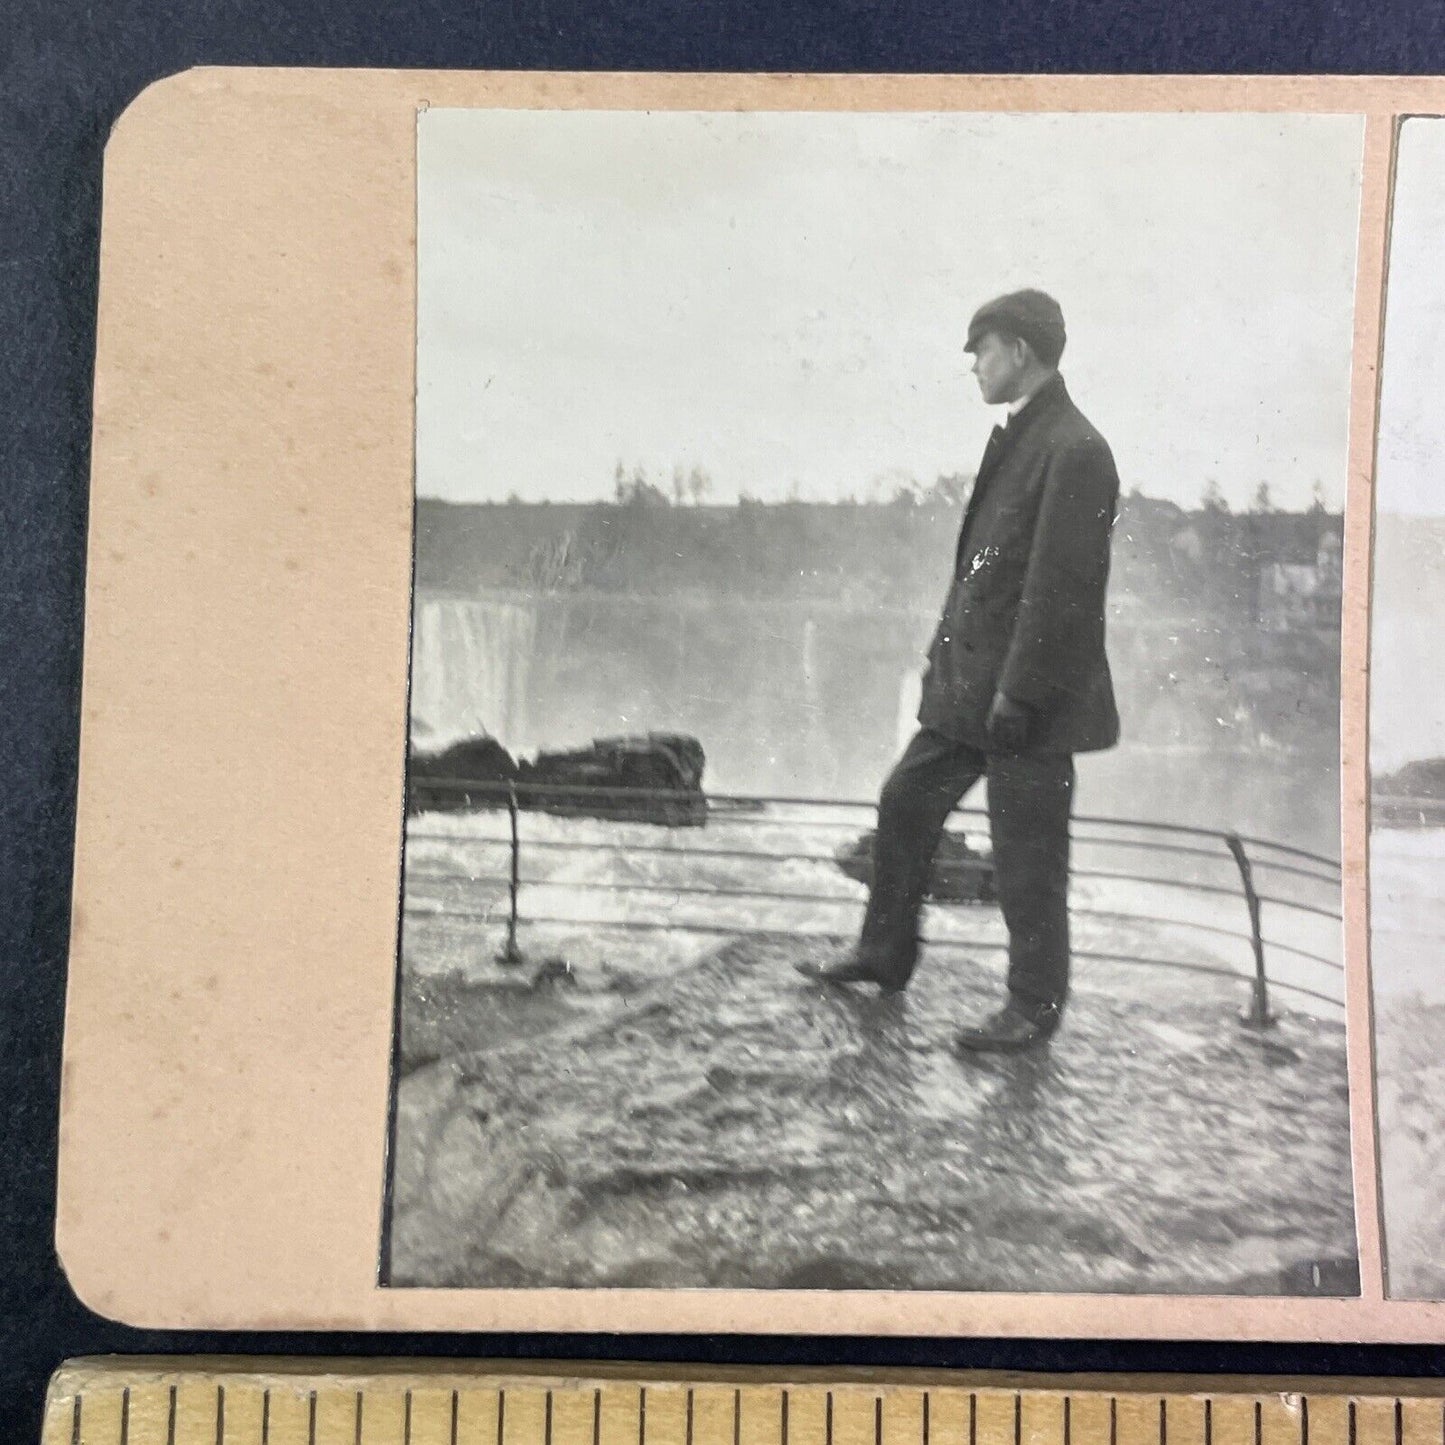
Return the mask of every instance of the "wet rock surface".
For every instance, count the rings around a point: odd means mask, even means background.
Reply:
[[[907,993],[894,998],[809,984],[792,970],[796,959],[832,952],[822,940],[735,938],[660,971],[594,965],[574,971],[540,953],[513,970],[480,962],[405,972],[393,1202],[392,1283],[433,1286],[648,1286],[1232,1293],[1354,1293],[1356,1284],[1343,1026],[1293,1013],[1264,1035],[1241,1029],[1236,981],[1080,961],[1065,1026],[1045,1051],[969,1062],[951,1049],[952,1033],[998,1001],[1002,970],[997,958],[930,951]]]
[[[1445,1098],[1445,1005],[1415,994],[1381,1001],[1376,1011],[1378,1113],[1381,1144],[1384,1220],[1391,1296],[1431,1299],[1445,1298],[1445,1132],[1441,1129],[1442,1102]]]

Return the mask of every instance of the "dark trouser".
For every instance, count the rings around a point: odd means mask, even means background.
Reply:
[[[918,921],[937,845],[951,810],[981,777],[986,776],[996,889],[1009,934],[1008,990],[1018,1004],[1032,1012],[1063,1006],[1069,975],[1069,926],[1067,904],[1069,865],[1069,823],[1074,777],[1073,757],[1066,754],[988,754],[923,728],[913,739],[881,789],[874,853],[874,881],[863,925],[861,949],[897,972],[906,972],[917,958]]]

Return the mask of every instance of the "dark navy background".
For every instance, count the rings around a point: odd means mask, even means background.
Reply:
[[[972,0],[621,0],[172,0],[4,0],[0,5],[0,705],[0,1249],[0,1440],[36,1440],[44,1380],[64,1356],[108,1351],[369,1353],[1025,1368],[1384,1373],[1445,1373],[1445,1352],[1435,1349],[1197,1345],[564,1336],[197,1335],[131,1331],[93,1317],[71,1296],[51,1249],[57,1097],[71,862],[101,159],[107,130],[119,112],[151,80],[196,64],[677,70],[1445,73],[1445,4],[1429,0],[1027,0],[984,5]]]

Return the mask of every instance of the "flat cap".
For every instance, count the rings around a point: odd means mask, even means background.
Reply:
[[[1024,289],[1001,296],[987,302],[978,309],[970,322],[965,350],[974,352],[981,337],[991,330],[1020,338],[1028,343],[1040,361],[1050,367],[1057,366],[1066,342],[1066,332],[1062,310],[1054,298],[1039,290]]]

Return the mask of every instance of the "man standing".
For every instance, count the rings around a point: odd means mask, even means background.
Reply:
[[[1058,368],[1067,333],[1058,303],[1042,292],[1027,289],[990,300],[972,317],[965,346],[985,404],[1008,406],[1009,416],[988,441],[962,525],[951,585],[929,655],[917,733],[882,788],[874,850],[874,879],[860,940],[844,959],[824,967],[799,965],[804,974],[831,983],[871,982],[888,992],[905,987],[918,959],[918,920],[939,838],[951,811],[980,778],[986,777],[997,892],[1009,935],[1008,999],[1002,1008],[957,1038],[966,1050],[1016,1050],[1044,1041],[1055,1031],[1066,999],[1069,973],[1068,858],[1075,753],[1108,748],[1117,742],[1119,725],[1105,649],[1105,602],[1119,478],[1108,445],[1071,401]]]

